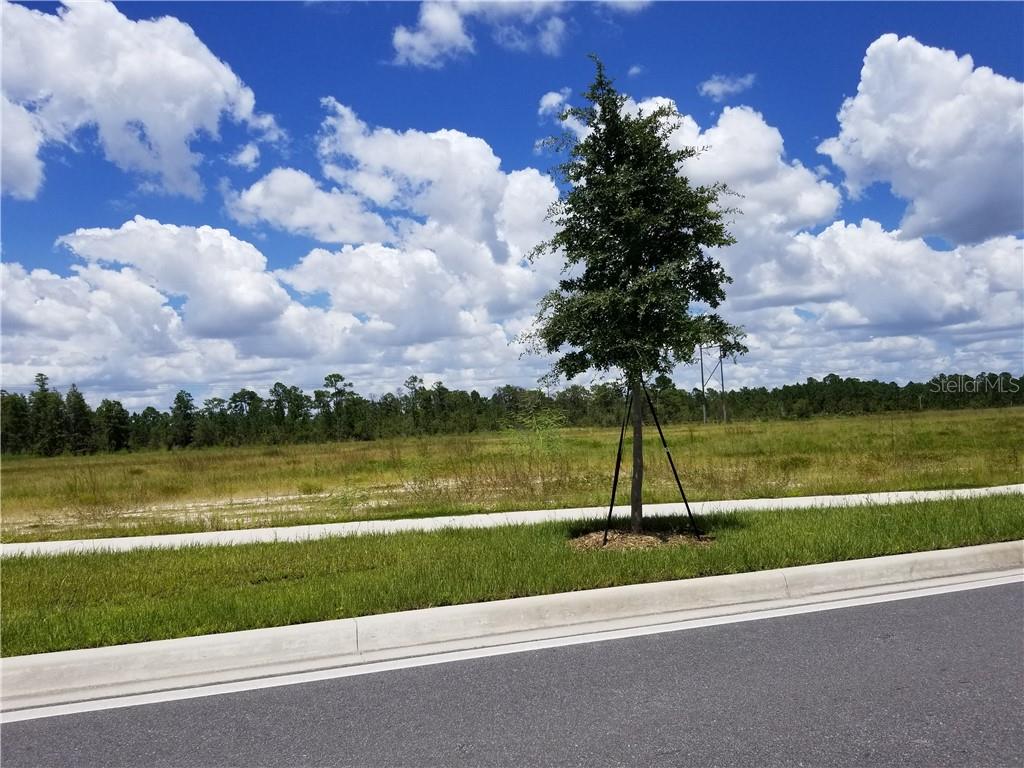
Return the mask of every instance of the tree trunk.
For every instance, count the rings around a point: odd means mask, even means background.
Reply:
[[[642,529],[642,491],[644,466],[643,465],[643,392],[639,379],[632,382],[632,409],[633,443],[632,478],[631,491],[631,531],[639,533]]]

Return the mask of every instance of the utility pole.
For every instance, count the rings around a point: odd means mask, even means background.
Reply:
[[[719,353],[720,357],[719,362],[721,389],[722,418],[723,424],[726,423],[727,418],[725,396],[724,373],[724,354],[720,345],[719,348]]]
[[[701,392],[703,423],[706,424],[707,420],[706,399],[705,392],[705,381],[703,359],[703,345],[698,345],[700,357]]]

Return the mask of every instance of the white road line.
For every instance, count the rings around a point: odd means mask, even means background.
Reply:
[[[389,520],[381,520],[165,535],[0,544],[0,556],[69,554],[102,551],[127,551],[141,549],[239,545],[243,544],[305,541],[325,538],[413,531],[430,531],[454,528],[483,528],[593,518],[607,515],[607,506],[567,509],[477,514]],[[731,511],[754,511],[836,507],[974,498],[999,495],[1024,494],[1024,484],[991,487],[925,491],[904,491],[838,495],[707,501],[690,503],[693,514],[702,515]],[[645,505],[645,514],[652,517],[679,515],[686,513],[682,503]],[[628,516],[628,506],[615,507],[615,516]]]
[[[540,640],[335,668],[316,671],[152,693],[9,711],[0,714],[0,724],[228,694],[315,682],[531,651],[737,623],[805,614],[1024,582],[1024,573],[1015,570],[1005,575],[986,579],[834,600],[829,600],[721,616]]]

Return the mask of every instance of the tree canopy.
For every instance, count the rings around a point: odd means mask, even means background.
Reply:
[[[548,212],[557,234],[537,248],[534,254],[561,253],[565,260],[562,280],[540,302],[534,337],[543,351],[560,354],[552,373],[570,378],[588,370],[621,369],[629,379],[671,371],[678,363],[691,363],[698,344],[721,344],[726,353],[744,352],[741,330],[725,322],[714,310],[725,299],[724,285],[732,281],[714,255],[714,249],[735,243],[724,218],[731,212],[719,204],[725,185],[693,186],[681,171],[684,162],[699,153],[694,147],[673,148],[670,139],[681,118],[674,108],[665,104],[647,112],[627,108],[627,97],[616,91],[601,62],[595,56],[596,77],[585,94],[587,106],[566,108],[561,121],[579,121],[586,129],[582,138],[566,132],[549,143],[569,156],[557,169],[567,190]],[[697,303],[707,306],[709,311],[694,312]]]

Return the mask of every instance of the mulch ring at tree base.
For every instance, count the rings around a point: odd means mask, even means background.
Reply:
[[[621,530],[609,530],[607,544],[604,544],[604,530],[591,532],[571,538],[568,543],[571,548],[578,551],[599,550],[643,550],[676,546],[707,547],[713,543],[713,538],[705,535],[697,536],[690,532],[666,531],[647,531],[640,533]]]

